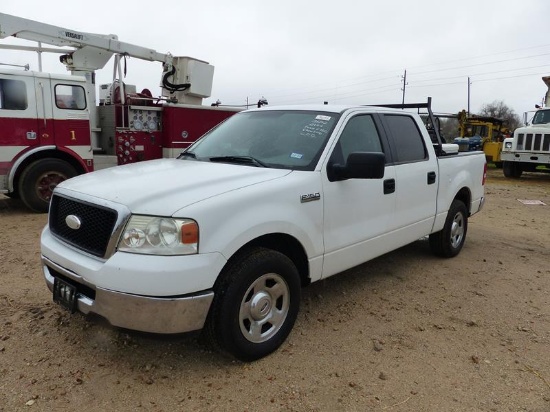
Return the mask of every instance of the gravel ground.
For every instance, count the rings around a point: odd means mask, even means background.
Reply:
[[[503,179],[500,169],[490,170],[487,188],[488,201],[483,211],[471,219],[467,242],[460,256],[449,260],[432,257],[425,239],[305,289],[300,312],[294,329],[286,343],[275,354],[254,363],[242,363],[203,347],[196,335],[158,336],[119,330],[77,314],[71,315],[53,303],[40,269],[39,235],[47,216],[28,213],[19,203],[0,195],[0,411],[68,411],[84,407],[91,410],[220,411],[550,411],[550,175],[525,174],[520,180]],[[548,205],[523,205],[518,199],[540,200]]]

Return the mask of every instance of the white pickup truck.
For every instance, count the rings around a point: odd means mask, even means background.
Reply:
[[[238,113],[205,135],[177,159],[163,159],[107,169],[70,179],[57,186],[50,205],[49,221],[40,238],[44,276],[55,301],[73,311],[103,316],[114,326],[155,333],[179,333],[201,329],[212,342],[241,360],[251,361],[271,353],[284,342],[298,315],[301,287],[343,271],[429,235],[430,245],[436,254],[451,258],[459,253],[465,242],[469,217],[483,208],[486,161],[483,152],[458,153],[457,145],[443,145],[436,129],[429,133],[418,113],[381,107],[320,105],[265,108]],[[407,106],[430,108],[428,104]]]

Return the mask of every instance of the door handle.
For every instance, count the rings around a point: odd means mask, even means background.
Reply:
[[[427,173],[427,183],[428,185],[433,184],[436,182],[436,172],[432,171]]]
[[[395,179],[388,179],[383,181],[384,194],[390,194],[395,192]]]

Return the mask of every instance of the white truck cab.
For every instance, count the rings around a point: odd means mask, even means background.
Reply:
[[[530,124],[515,130],[512,138],[504,139],[501,157],[503,161],[503,171],[505,176],[511,178],[520,178],[523,172],[539,172],[550,173],[550,76],[546,76],[541,78],[548,88],[545,97],[545,108],[539,108],[535,113]]]
[[[530,125],[516,129],[512,138],[504,139],[502,152],[503,168],[504,176],[512,178],[519,178],[524,171],[529,172],[543,172],[550,173],[550,108],[538,109],[533,118]]]

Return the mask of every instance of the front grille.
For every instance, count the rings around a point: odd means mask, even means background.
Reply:
[[[95,256],[104,257],[112,234],[114,230],[118,215],[117,211],[104,207],[70,199],[56,195],[54,195],[50,204],[49,223],[50,229],[53,234],[64,241]],[[77,217],[81,224],[78,229],[73,229],[68,226],[66,222],[66,216],[73,215]]]
[[[529,133],[525,134],[520,132],[517,139],[517,150],[531,151],[542,152],[550,152],[550,134],[535,134]]]

